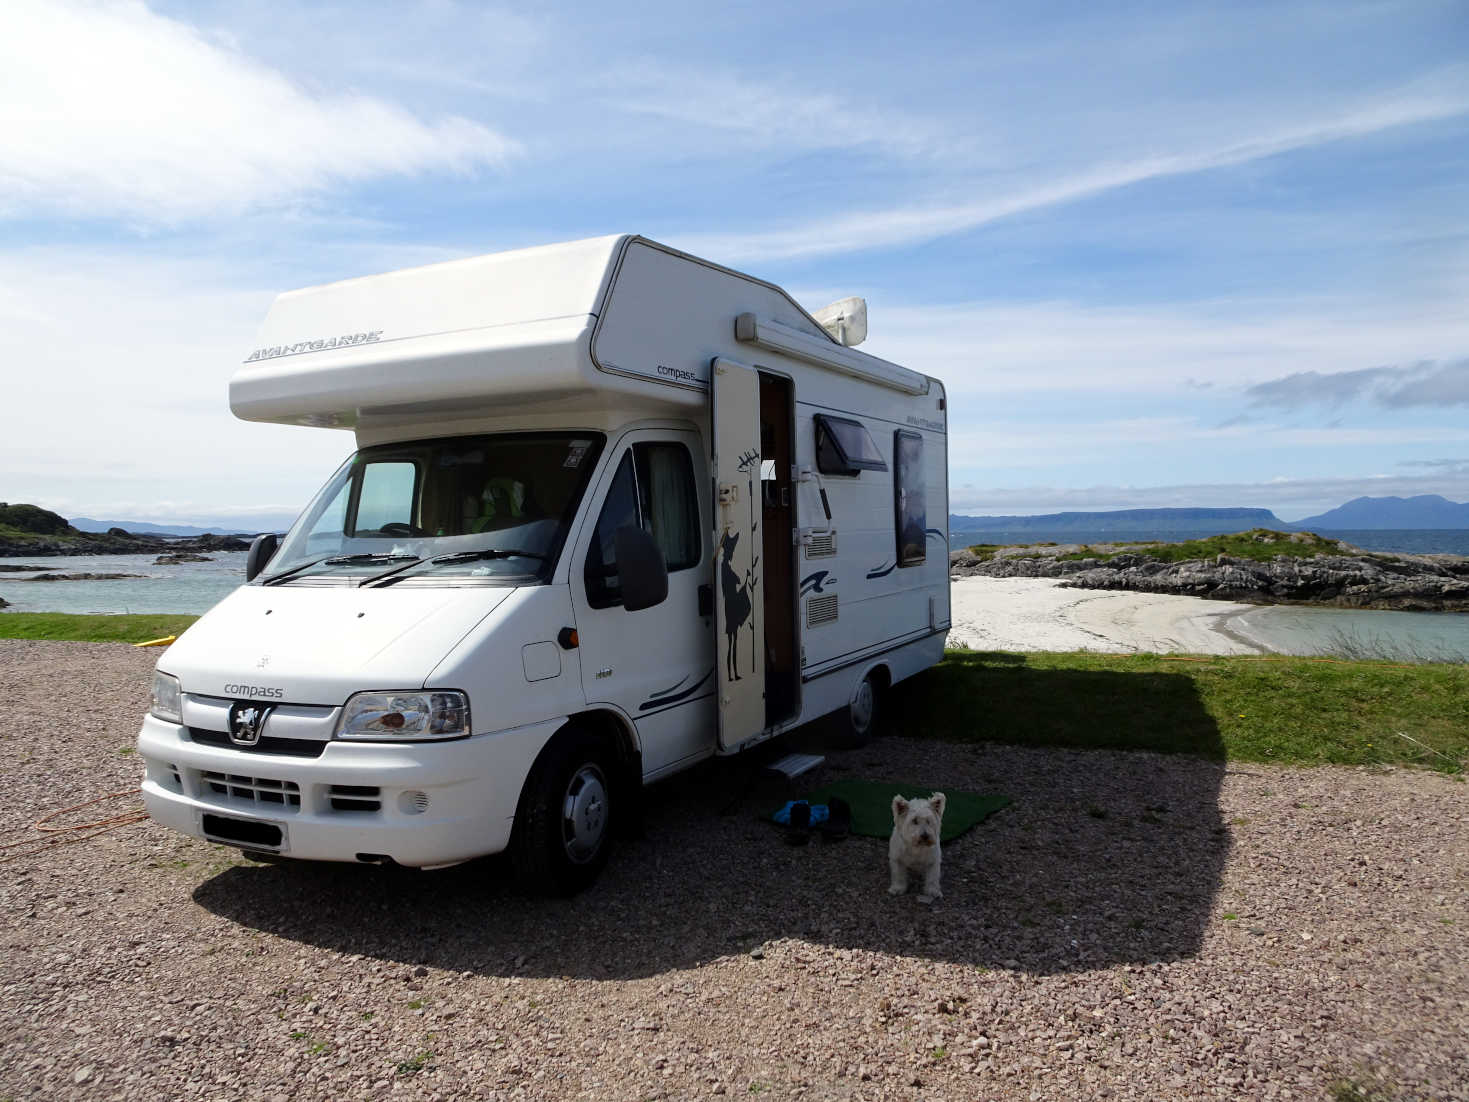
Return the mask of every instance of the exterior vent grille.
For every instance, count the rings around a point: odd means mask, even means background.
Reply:
[[[838,598],[836,594],[819,595],[808,598],[806,606],[807,614],[807,628],[834,622],[838,619]]]
[[[378,812],[381,808],[380,788],[373,786],[341,785],[332,785],[329,789],[330,804],[334,811],[357,812]]]
[[[806,559],[829,557],[836,554],[836,534],[834,530],[826,532],[808,534],[805,539],[805,555]]]
[[[223,773],[203,770],[200,774],[201,786],[210,793],[224,797],[228,800],[245,802],[255,805],[271,805],[284,808],[299,809],[301,800],[299,785],[295,782]]]

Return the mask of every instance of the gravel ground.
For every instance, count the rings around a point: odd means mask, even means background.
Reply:
[[[820,1099],[1325,1098],[1340,1079],[1391,1085],[1393,1098],[1469,1099],[1469,789],[1454,779],[1422,772],[1240,767],[1144,754],[956,746],[892,737],[865,750],[833,755],[817,776],[907,777],[1010,795],[1016,803],[944,851],[944,900],[932,907],[886,896],[885,844],[868,838],[790,848],[752,812],[787,793],[740,761],[713,763],[650,791],[645,838],[622,844],[599,885],[570,902],[527,899],[495,860],[430,874],[347,866],[260,866],[144,822],[0,865],[0,1099],[695,1098],[758,1095]],[[44,811],[137,783],[131,746],[156,653],[109,645],[0,641],[1,841],[19,840]]]

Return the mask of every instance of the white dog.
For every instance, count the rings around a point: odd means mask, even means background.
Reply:
[[[935,792],[929,798],[908,800],[897,794],[892,801],[894,828],[889,842],[890,894],[901,895],[907,891],[910,873],[922,875],[923,880],[919,900],[925,904],[941,897],[940,882],[941,851],[940,846],[941,821],[946,801],[944,793]]]

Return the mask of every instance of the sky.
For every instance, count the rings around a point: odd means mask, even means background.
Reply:
[[[616,232],[640,233],[780,284],[810,310],[850,294],[869,300],[868,351],[944,380],[950,398],[950,510],[975,515],[1172,506],[1265,507],[1292,521],[1362,495],[1469,494],[1469,8],[1462,0],[1191,3],[744,3],[726,8],[680,3],[500,5],[447,1],[348,3],[7,0],[0,66],[0,497],[86,517],[188,521],[294,514],[353,447],[350,433],[239,422],[228,412],[227,385],[277,292],[429,262]]]

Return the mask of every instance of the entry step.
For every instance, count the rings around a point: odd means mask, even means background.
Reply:
[[[772,775],[778,774],[790,779],[805,773],[822,763],[825,759],[825,755],[792,753],[765,766],[763,771],[767,774]]]

